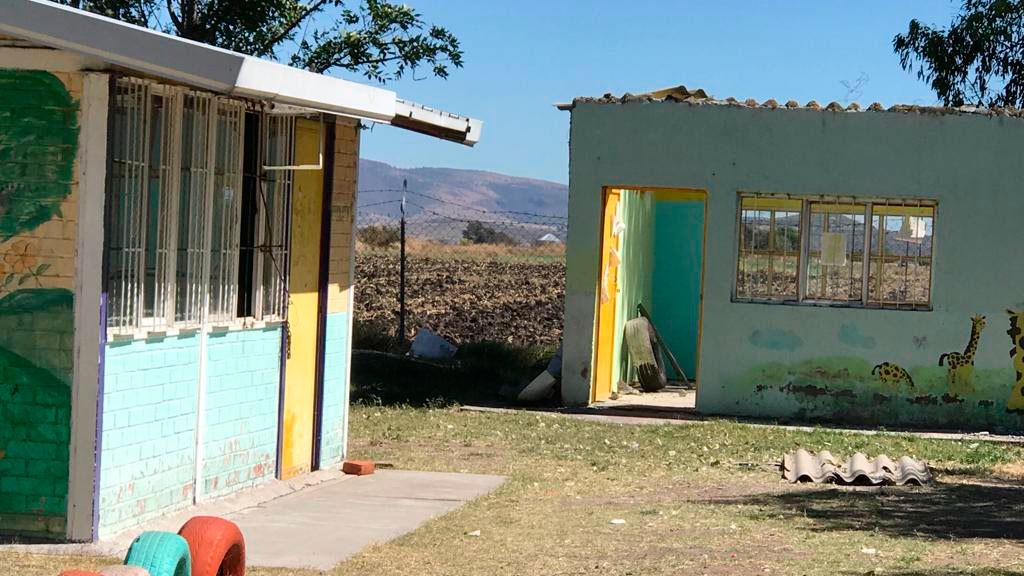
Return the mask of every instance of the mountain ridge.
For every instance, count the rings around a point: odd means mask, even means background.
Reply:
[[[491,171],[436,167],[401,168],[379,161],[361,158],[359,162],[359,195],[356,209],[360,215],[395,216],[398,210],[396,199],[400,199],[403,180],[408,182],[409,204],[430,210],[462,217],[477,212],[521,212],[563,218],[568,214],[568,188],[565,184],[538,179],[514,176]]]

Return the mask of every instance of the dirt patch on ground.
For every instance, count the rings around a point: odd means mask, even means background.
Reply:
[[[565,267],[563,261],[504,261],[499,258],[485,259],[453,258],[442,253],[437,255],[411,254],[407,256],[406,304],[407,308],[406,335],[410,339],[419,327],[426,327],[457,343],[491,341],[527,346],[533,345],[554,346],[561,342]],[[395,253],[358,253],[356,260],[355,320],[387,334],[395,334],[399,307],[399,259]]]

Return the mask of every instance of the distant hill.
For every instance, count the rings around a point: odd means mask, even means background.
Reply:
[[[503,211],[522,212],[565,217],[568,210],[568,190],[566,185],[548,181],[518,177],[483,171],[428,167],[405,169],[374,160],[360,159],[358,215],[375,214],[392,216],[398,213],[395,205],[378,203],[399,198],[400,194],[380,190],[401,189],[403,180],[407,180],[410,191],[453,203],[449,204],[410,193],[409,201],[435,211],[469,217],[474,211],[454,206],[457,204],[490,211]],[[509,215],[513,219],[522,219]]]

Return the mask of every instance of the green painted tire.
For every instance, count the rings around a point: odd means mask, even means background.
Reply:
[[[188,544],[181,536],[168,532],[151,532],[143,532],[131,545],[125,559],[125,565],[141,567],[149,571],[151,576],[191,576],[191,559]]]

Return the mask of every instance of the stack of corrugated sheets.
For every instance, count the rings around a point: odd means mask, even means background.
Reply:
[[[801,448],[784,456],[781,467],[784,479],[794,483],[800,482],[883,485],[923,485],[932,482],[932,476],[927,464],[906,456],[901,457],[895,461],[884,455],[880,455],[872,460],[862,453],[856,453],[842,464],[829,452],[825,450],[814,454]]]

